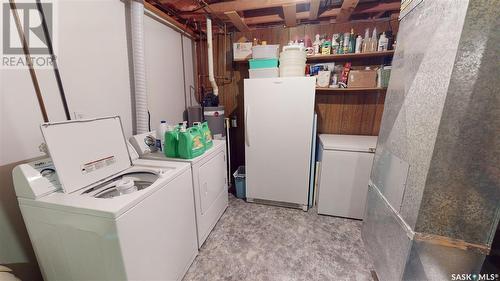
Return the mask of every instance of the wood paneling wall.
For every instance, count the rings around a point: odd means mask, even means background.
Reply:
[[[216,79],[219,87],[220,101],[225,107],[226,115],[237,117],[238,128],[231,128],[232,168],[233,172],[239,165],[244,165],[243,79],[248,78],[248,66],[244,63],[232,63],[232,42],[236,42],[243,36],[250,40],[254,38],[265,40],[270,44],[286,45],[290,40],[302,39],[306,36],[313,39],[315,34],[327,34],[329,38],[335,33],[350,32],[352,27],[355,33],[364,34],[365,28],[370,28],[370,35],[375,26],[378,32],[392,30],[395,35],[398,29],[398,20],[391,21],[377,21],[351,22],[336,24],[303,25],[291,28],[284,28],[280,27],[254,30],[247,32],[236,32],[226,36],[219,34],[214,34],[214,62]],[[315,109],[318,115],[318,133],[343,134],[378,135],[385,98],[385,91],[368,93],[351,93],[317,94]],[[198,87],[203,86],[210,90],[210,84],[206,75],[208,73],[207,68],[206,41],[197,41],[197,50]],[[367,61],[352,61],[354,65],[371,65],[379,63],[378,59]]]

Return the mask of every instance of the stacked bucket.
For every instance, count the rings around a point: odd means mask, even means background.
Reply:
[[[273,78],[279,76],[278,63],[278,59],[279,45],[260,45],[252,47],[252,59],[249,60],[249,74],[250,78]]]
[[[280,68],[279,66],[280,77],[298,77],[305,76],[306,60],[306,53],[303,48],[304,47],[298,46],[285,46],[283,50],[280,55],[279,62]]]

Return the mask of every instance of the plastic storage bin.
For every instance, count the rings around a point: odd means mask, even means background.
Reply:
[[[245,166],[239,166],[237,170],[233,175],[234,176],[236,193],[236,197],[241,199],[246,198],[246,183],[245,170]]]
[[[278,59],[250,59],[249,62],[250,69],[273,68],[274,68],[278,66]]]
[[[255,59],[267,59],[278,58],[279,54],[279,45],[259,45],[257,46],[253,46],[252,49],[252,58]]]
[[[279,70],[276,66],[275,68],[265,68],[253,69],[249,69],[249,77],[250,79],[257,78],[274,78],[279,77]]]

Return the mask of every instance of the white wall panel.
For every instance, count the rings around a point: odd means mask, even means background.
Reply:
[[[161,120],[165,120],[170,124],[174,124],[182,121],[185,108],[184,89],[184,83],[182,63],[181,34],[151,16],[145,16],[144,20],[145,30],[146,74],[148,94],[148,105],[151,116],[151,129],[157,129]]]

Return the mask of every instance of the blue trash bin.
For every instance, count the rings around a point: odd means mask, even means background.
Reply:
[[[242,199],[246,198],[246,185],[245,170],[245,166],[240,166],[235,172],[233,175],[235,184],[236,193],[236,197]]]

